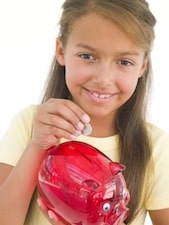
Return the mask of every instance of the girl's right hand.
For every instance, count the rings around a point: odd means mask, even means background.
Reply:
[[[34,146],[34,147],[38,149],[45,150],[51,147],[52,146],[57,144],[58,139],[63,137],[64,138],[71,140],[75,140],[77,136],[79,136],[82,132],[84,128],[85,123],[89,123],[90,119],[88,115],[78,106],[73,102],[71,100],[59,99],[49,99],[49,100],[42,104],[38,106],[37,105],[37,110],[35,114],[33,126],[32,138],[30,144]]]

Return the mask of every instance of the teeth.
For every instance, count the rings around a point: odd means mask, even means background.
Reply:
[[[110,97],[112,95],[105,94],[107,95],[103,95],[93,92],[93,95],[98,98],[105,99]]]

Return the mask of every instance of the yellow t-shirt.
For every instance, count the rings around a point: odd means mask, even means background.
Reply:
[[[147,189],[147,183],[146,185],[147,178],[145,178],[145,190],[139,190],[143,193],[147,193],[143,197],[142,201],[145,207],[141,209],[139,214],[135,220],[130,225],[143,225],[145,220],[147,210],[153,210],[158,209],[169,208],[169,171],[168,167],[169,153],[169,135],[163,131],[151,124],[147,123],[147,128],[152,142],[153,150],[153,156],[154,174],[149,173],[149,177],[151,177],[151,187]],[[31,138],[33,121],[34,114],[36,110],[36,106],[32,105],[32,106],[22,110],[15,116],[10,125],[6,133],[2,139],[0,143],[0,162],[15,166],[18,160],[22,154],[28,143]],[[119,161],[118,153],[118,149],[117,145],[118,135],[113,136],[104,138],[98,138],[85,136],[81,135],[81,136],[77,138],[77,141],[82,141],[92,145],[100,150],[110,158],[114,161]],[[37,204],[37,194],[35,191],[30,207],[25,225],[50,225],[50,224],[41,212]],[[65,139],[61,139],[61,142],[67,141]]]

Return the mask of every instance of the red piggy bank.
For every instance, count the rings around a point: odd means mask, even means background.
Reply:
[[[59,216],[68,222],[73,224],[84,225],[99,225],[103,224],[108,225],[120,225],[127,217],[129,211],[127,207],[130,198],[122,172],[125,168],[122,164],[113,162],[110,159],[97,149],[90,145],[82,142],[74,141],[69,141],[49,149],[40,169],[38,180],[38,190],[46,205],[49,209],[54,211]]]

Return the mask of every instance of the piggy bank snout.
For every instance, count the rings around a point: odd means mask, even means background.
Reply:
[[[86,225],[119,225],[123,223],[127,218],[129,213],[129,209],[123,204],[120,204],[116,205],[113,209],[113,206],[110,210],[110,207],[108,203],[104,203],[102,206],[102,208],[100,211],[94,212],[90,211],[89,216],[88,214],[87,220],[83,223]],[[105,210],[104,208],[105,206]]]
[[[106,193],[107,189],[103,190],[103,188],[100,192],[92,193],[90,196],[88,200],[89,212],[89,214],[86,225],[90,225],[93,224],[98,225],[102,224],[107,225],[119,225],[126,219],[127,219],[129,212],[129,210],[126,205],[127,205],[129,197],[129,192],[124,186],[124,190],[120,185],[119,190],[114,187],[113,184],[109,190],[109,193]],[[120,174],[119,175],[121,178]]]

